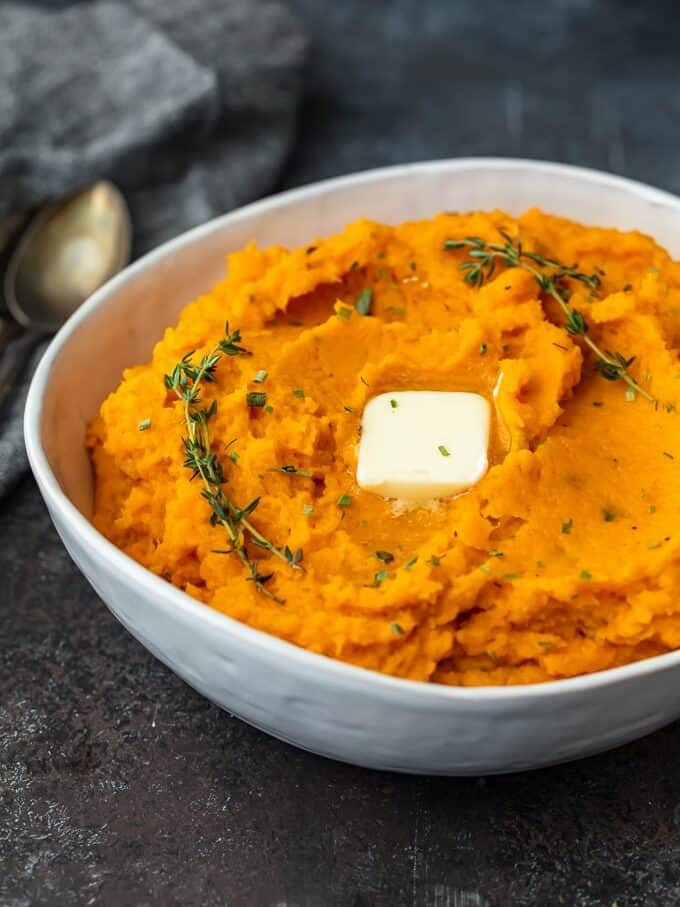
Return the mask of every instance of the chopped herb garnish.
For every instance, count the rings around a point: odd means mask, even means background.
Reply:
[[[142,432],[147,430],[151,427],[152,423],[150,418],[146,418],[138,423],[138,430]]]
[[[441,455],[445,457],[450,457],[451,455],[448,449],[443,445],[438,445],[438,450]]]
[[[632,291],[632,285],[631,283],[627,283],[623,288],[623,292],[629,292],[631,289]]]
[[[479,570],[488,575],[490,575],[492,571],[490,567],[486,564],[480,564],[479,566]]]
[[[489,550],[488,555],[489,557],[498,558],[503,558],[504,556],[504,552],[500,550],[494,549],[490,551]]]
[[[409,559],[405,565],[404,569],[407,571],[410,571],[412,567],[416,564],[418,560],[418,556],[414,555]]]
[[[348,494],[344,493],[338,497],[337,501],[337,505],[341,508],[345,508],[349,507],[352,502],[352,496]]]
[[[385,570],[382,570],[375,573],[374,580],[372,584],[367,584],[367,588],[378,588],[382,582],[388,580],[390,576],[389,572]]]
[[[671,453],[667,451],[663,451],[663,456],[664,456],[669,459],[673,460],[674,459],[674,455]]]
[[[630,368],[636,357],[627,357],[620,353],[601,348],[589,335],[589,325],[582,313],[569,304],[569,291],[565,284],[566,280],[578,281],[590,290],[590,296],[597,296],[602,284],[602,271],[598,267],[592,275],[579,271],[577,265],[569,267],[556,260],[544,257],[525,249],[518,237],[514,238],[504,230],[498,230],[504,243],[491,243],[477,237],[470,237],[460,240],[446,240],[443,245],[445,250],[466,250],[469,257],[458,266],[464,273],[463,281],[474,287],[480,287],[494,275],[497,264],[512,268],[522,268],[534,277],[541,292],[553,298],[560,307],[565,318],[563,327],[570,336],[576,337],[596,355],[595,370],[604,378],[611,381],[622,380],[630,388],[655,404],[655,398],[638,384],[630,374]]]
[[[602,510],[602,517],[605,522],[613,522],[615,519],[615,513],[613,509],[605,506]]]
[[[540,647],[547,651],[549,651],[553,649],[553,643],[549,641],[539,641],[538,644]]]
[[[393,554],[387,551],[383,550],[377,550],[375,553],[376,558],[382,562],[386,564],[393,562],[395,558]]]
[[[350,267],[350,271],[354,271],[358,269],[359,267],[359,262],[355,260],[351,263]]]
[[[522,577],[523,574],[520,572],[512,572],[504,574],[503,578],[509,581],[513,581]]]
[[[404,631],[400,624],[396,622],[391,622],[390,626],[392,633],[396,635],[404,635]]]
[[[361,375],[360,376],[360,380],[366,387],[370,386],[366,379]]]
[[[635,389],[631,387],[628,387],[625,392],[625,398],[626,402],[634,402],[637,395]]]
[[[228,457],[231,461],[233,464],[237,464],[239,458],[239,454],[235,451],[232,451],[228,453]]]
[[[262,384],[266,380],[268,376],[268,372],[265,370],[258,370],[253,378],[253,382],[257,384]]]
[[[484,355],[487,353],[488,349],[488,345],[485,341],[480,344],[479,351],[480,355]]]
[[[592,579],[592,574],[586,570],[582,570],[579,575],[581,579],[587,581],[591,579]]]
[[[369,288],[364,288],[359,295],[355,304],[356,311],[362,316],[367,316],[371,313],[372,299],[372,290]]]
[[[268,414],[270,414],[274,412],[274,407],[270,405],[266,405],[264,408],[264,412]]]
[[[544,562],[541,560],[537,560],[536,563],[536,567],[539,569],[543,569],[545,566]]]
[[[417,269],[417,265],[415,261],[411,261],[410,263],[410,267],[412,271],[416,271]]]
[[[660,548],[662,543],[659,541],[660,542],[651,543],[647,546],[649,550],[654,550]]]
[[[398,408],[398,401],[395,399],[391,399],[390,402],[390,406],[393,410],[397,408]]]
[[[592,404],[592,406],[596,407],[600,407],[604,406],[604,402],[602,401],[593,401]]]
[[[561,530],[562,534],[569,534],[573,526],[573,518],[569,518],[566,522],[562,523]]]
[[[405,315],[405,310],[403,307],[395,306],[389,306],[386,311],[391,314],[397,316],[401,316]]]
[[[248,392],[246,396],[246,402],[249,407],[264,407],[267,400],[267,394],[264,392]]]
[[[434,567],[440,566],[443,556],[438,556],[433,554],[426,562],[429,566],[430,565]]]
[[[308,478],[312,478],[312,472],[302,469],[300,469],[293,465],[286,465],[278,467],[272,467],[267,471],[274,472],[279,472],[291,475]]]
[[[292,392],[293,396],[299,399],[304,399],[305,397],[305,393],[303,389],[299,388],[295,388]]]
[[[652,514],[656,513],[657,509],[656,505],[652,504],[649,507],[649,513]]]
[[[386,258],[386,251],[382,251],[378,253],[376,257],[381,260]]]
[[[354,409],[352,407],[345,405],[343,408],[345,412],[352,414],[354,413]]]
[[[340,306],[336,312],[336,316],[341,320],[347,321],[351,317],[352,311],[349,307],[344,306]]]
[[[307,503],[303,505],[302,510],[302,514],[306,516],[311,516],[314,512],[314,507],[310,504]]]
[[[384,267],[380,267],[377,272],[377,275],[378,279],[385,279],[387,276],[387,271]]]

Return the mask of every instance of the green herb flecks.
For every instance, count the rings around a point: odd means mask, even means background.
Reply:
[[[307,470],[301,469],[293,465],[282,465],[284,466],[272,467],[267,471],[272,472],[278,472],[293,476],[296,476],[304,478],[312,478],[312,472]]]
[[[303,389],[301,388],[295,388],[292,392],[293,396],[299,399],[304,399],[305,397],[305,393]]]
[[[570,518],[561,525],[561,530],[562,534],[570,534],[571,530],[573,526],[573,518]]]
[[[258,408],[264,407],[267,401],[267,394],[264,392],[253,391],[246,394],[246,402],[249,407]]]
[[[379,588],[384,581],[388,580],[390,576],[389,572],[385,570],[382,570],[375,573],[373,583],[364,585],[368,588]]]
[[[399,636],[404,635],[404,630],[399,623],[395,622],[390,622],[390,628],[392,633]]]
[[[394,561],[395,557],[392,553],[384,550],[378,550],[374,553],[376,558],[383,563],[388,564]]]
[[[367,316],[371,314],[372,300],[372,291],[370,288],[366,288],[360,292],[355,304],[355,308],[358,314],[362,316]]]
[[[438,450],[441,455],[445,457],[450,457],[451,455],[450,451],[447,449],[445,445],[438,445]]]
[[[620,353],[601,348],[589,335],[589,326],[581,312],[571,307],[568,302],[569,294],[564,282],[569,279],[579,282],[591,291],[591,295],[596,296],[601,288],[601,269],[590,275],[578,270],[578,265],[567,266],[556,260],[544,257],[524,249],[520,239],[511,237],[505,230],[498,230],[504,243],[491,243],[477,237],[470,237],[460,240],[445,240],[444,250],[468,250],[468,258],[458,266],[464,272],[464,281],[474,287],[480,287],[493,276],[498,264],[511,268],[521,268],[532,274],[542,292],[551,297],[558,303],[565,317],[564,327],[568,334],[579,338],[595,355],[595,369],[602,377],[609,381],[623,380],[632,391],[640,394],[651,402],[656,403],[656,399],[636,382],[629,371],[636,357],[627,357]]]
[[[147,431],[151,427],[152,423],[151,418],[146,418],[139,422],[137,427],[140,432]]]
[[[201,493],[212,509],[210,521],[213,526],[221,525],[225,530],[232,546],[225,553],[234,553],[240,560],[258,591],[279,603],[284,602],[265,586],[273,578],[273,573],[262,573],[249,552],[249,544],[269,552],[294,569],[299,569],[303,551],[292,552],[288,547],[281,549],[264,536],[251,522],[250,517],[259,504],[259,496],[244,507],[239,507],[224,491],[226,479],[221,461],[213,451],[209,430],[209,422],[217,413],[217,402],[213,401],[209,407],[201,407],[201,390],[204,385],[215,382],[216,367],[223,356],[251,355],[242,345],[239,331],[231,332],[227,323],[224,339],[196,364],[193,360],[193,352],[187,353],[171,372],[164,377],[165,386],[183,403],[183,420],[188,436],[182,439],[185,456],[184,466],[192,472],[192,478],[200,478],[203,486]]]
[[[352,496],[346,493],[343,493],[338,497],[337,502],[337,506],[344,509],[350,506],[352,502]]]

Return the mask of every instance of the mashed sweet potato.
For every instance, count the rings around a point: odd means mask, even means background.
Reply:
[[[96,471],[95,526],[142,565],[214,609],[310,650],[393,675],[417,680],[466,685],[539,682],[604,669],[680,647],[680,389],[680,266],[645,235],[586,227],[533,210],[516,220],[500,212],[446,215],[394,228],[362,220],[334,237],[294,251],[250,245],[230,258],[227,278],[185,308],[177,326],[168,328],[149,362],[129,369],[94,421],[88,441]],[[363,405],[378,392],[409,389],[474,390],[496,401],[489,473],[467,494],[426,507],[404,508],[358,488],[354,478]],[[251,357],[223,358],[203,400],[219,404],[210,430],[228,477],[229,494],[242,505],[261,496],[252,521],[278,545],[304,550],[304,572],[264,560],[276,572],[271,584],[284,605],[259,594],[236,557],[225,553],[224,530],[210,524],[210,509],[183,463],[181,405],[167,392],[162,378],[187,351],[206,352],[221,338],[226,321],[240,330]],[[584,313],[599,344],[637,358],[630,372],[660,403],[656,406],[596,373],[592,355],[563,328],[563,316],[526,271],[501,268],[480,290],[465,284],[459,266],[465,253],[444,251],[443,240],[474,235],[497,242],[499,226],[520,234],[526,246],[585,270],[604,269],[599,297],[574,283],[571,305]],[[365,288],[372,289],[370,314],[358,314],[354,303]],[[248,406],[245,395],[253,390],[267,393],[266,406]],[[269,471],[291,463],[312,477]],[[268,372],[262,384],[252,383],[258,371]]]

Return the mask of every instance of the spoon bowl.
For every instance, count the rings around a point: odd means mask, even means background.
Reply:
[[[9,261],[5,276],[4,294],[7,307],[13,318],[26,329],[40,333],[54,333],[89,296],[129,262],[132,230],[129,212],[121,194],[111,183],[102,181],[66,199],[44,208],[33,220],[20,240]]]

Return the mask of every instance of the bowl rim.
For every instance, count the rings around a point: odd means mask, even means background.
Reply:
[[[387,695],[415,696],[425,700],[475,704],[514,700],[530,701],[556,696],[566,696],[632,680],[680,665],[680,649],[621,666],[567,678],[528,684],[506,685],[455,686],[396,677],[316,653],[252,627],[202,603],[152,573],[110,542],[83,516],[60,487],[42,446],[41,427],[44,399],[51,373],[67,339],[88,320],[89,316],[105,304],[113,291],[175,250],[198,241],[224,225],[332,190],[389,179],[413,177],[425,172],[449,172],[471,168],[531,170],[556,177],[568,175],[600,187],[610,186],[677,210],[680,219],[680,197],[644,183],[591,168],[540,160],[491,156],[431,160],[370,169],[320,181],[277,193],[236,209],[193,228],[151,250],[98,289],[67,321],[50,343],[37,368],[30,385],[24,415],[24,437],[29,463],[47,506],[95,556],[126,577],[166,607],[180,610],[186,618],[202,622],[219,634],[229,634],[242,645],[258,648],[264,656],[291,660],[300,672],[322,672],[329,683],[334,679],[348,685],[368,684]]]

